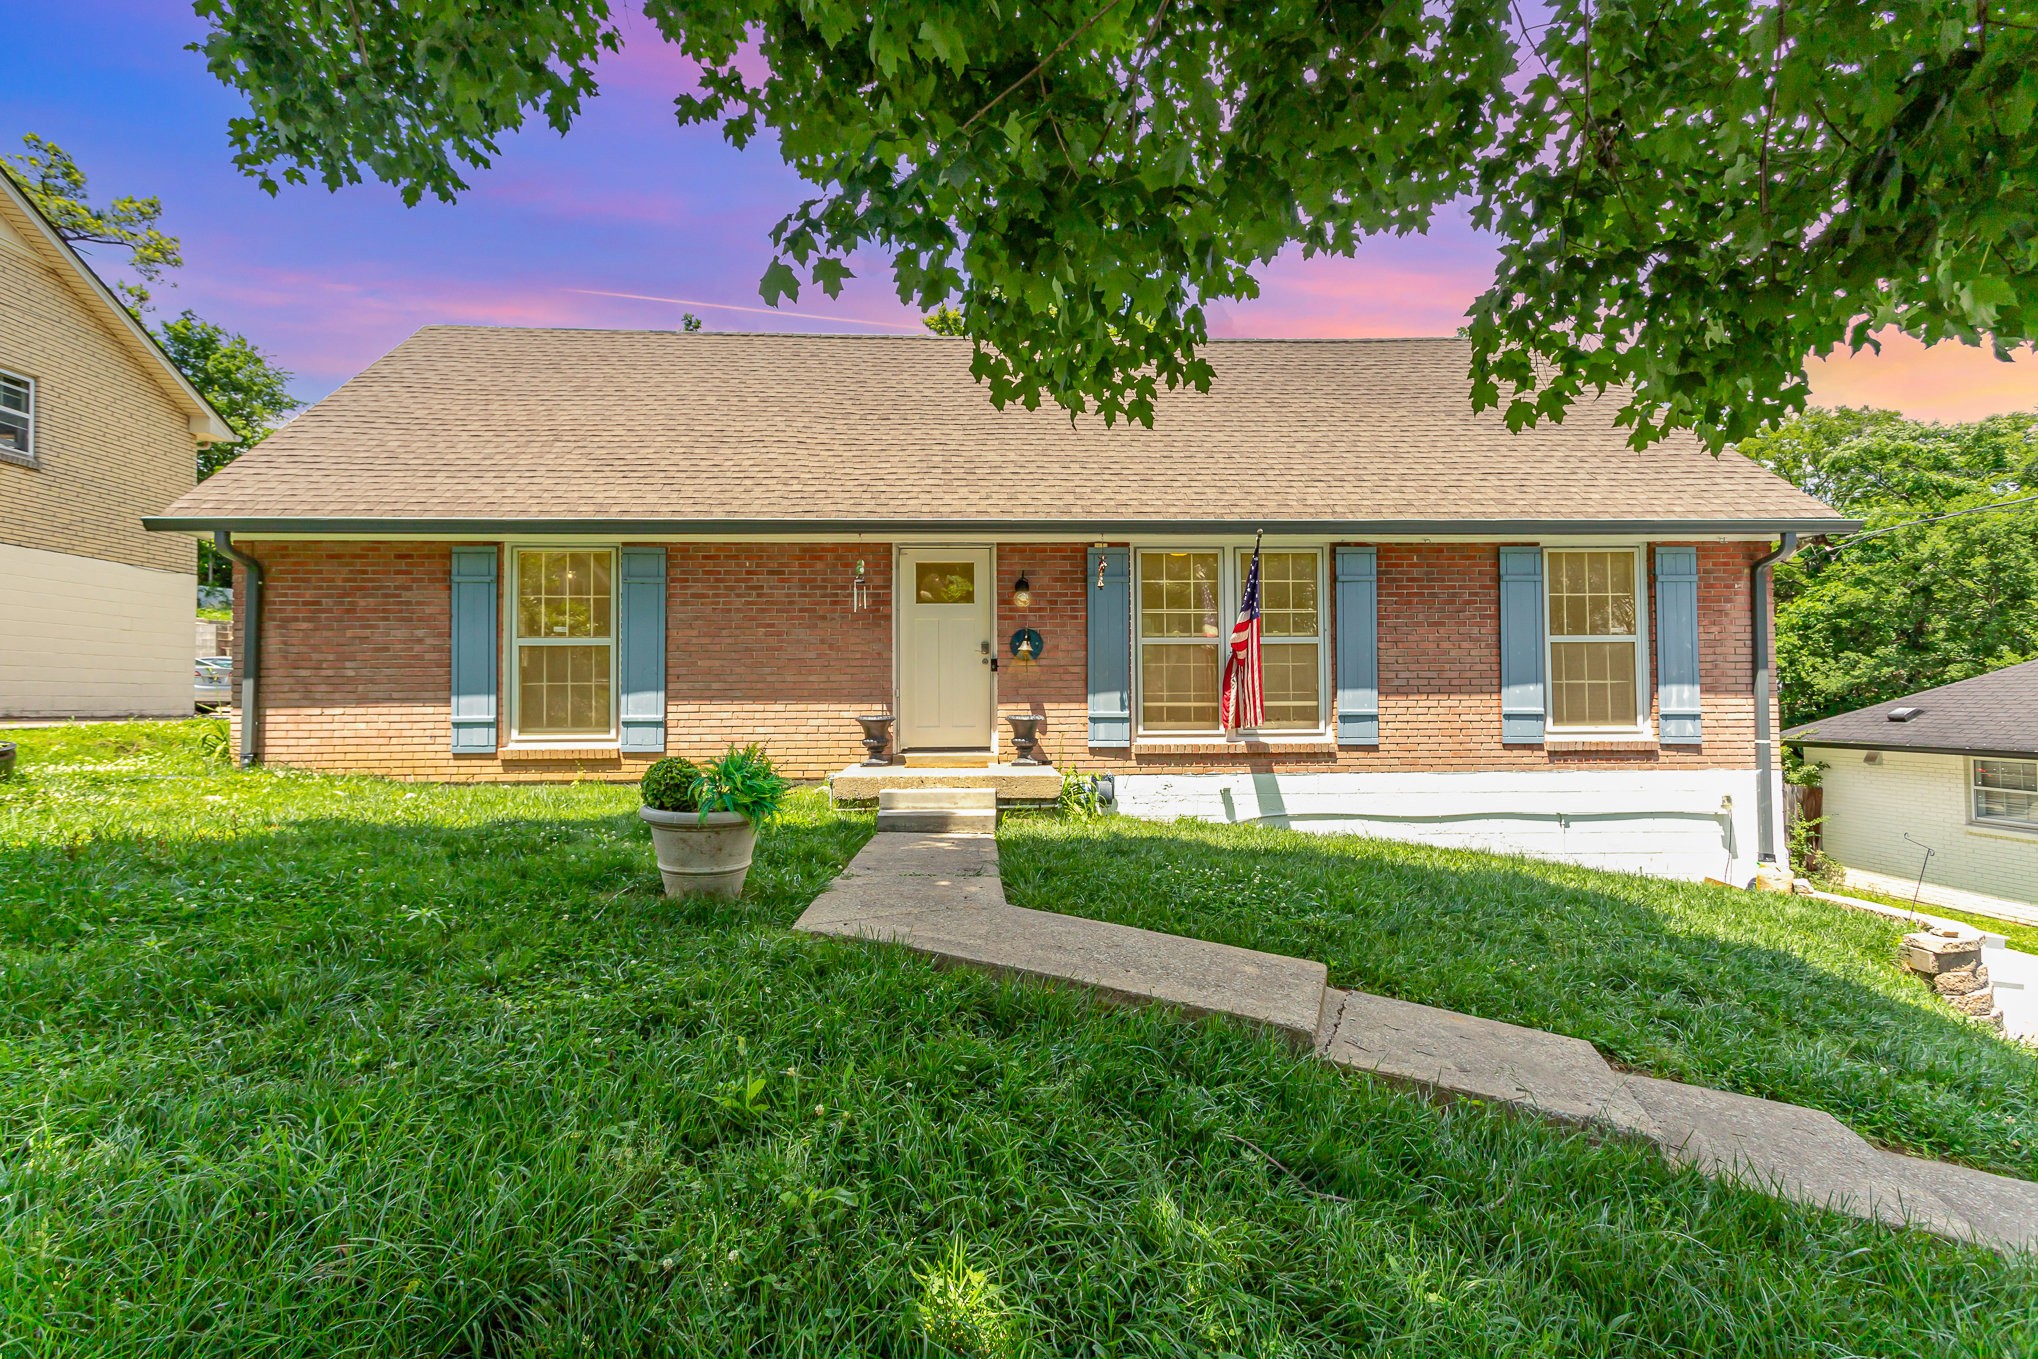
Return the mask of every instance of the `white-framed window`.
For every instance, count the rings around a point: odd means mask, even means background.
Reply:
[[[35,381],[30,378],[0,369],[0,459],[32,464],[35,460]]]
[[[1632,734],[1648,725],[1647,623],[1642,549],[1633,547],[1546,548],[1544,556],[1548,723],[1552,732],[1595,732]]]
[[[1146,735],[1220,737],[1219,703],[1222,672],[1252,549],[1214,546],[1138,548],[1135,589],[1136,709],[1139,733]],[[1325,730],[1324,551],[1316,548],[1264,548],[1261,555],[1262,669],[1266,719],[1253,733],[1264,735],[1315,734]]]
[[[616,738],[616,717],[614,644],[616,551],[608,547],[513,547],[511,552],[509,661],[512,741],[600,743]]]
[[[2038,831],[2038,760],[2001,759],[1976,757],[1970,760],[1970,819],[1975,824]]]

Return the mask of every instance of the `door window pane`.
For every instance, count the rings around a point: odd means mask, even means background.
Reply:
[[[944,604],[974,604],[976,596],[976,564],[971,561],[950,562],[918,562],[915,569],[915,599],[921,603]]]
[[[1219,555],[1215,552],[1142,552],[1140,630],[1141,638],[1217,638],[1224,632],[1218,596]]]
[[[1141,724],[1146,730],[1209,731],[1218,726],[1218,648],[1215,644],[1193,643],[1141,647]]]

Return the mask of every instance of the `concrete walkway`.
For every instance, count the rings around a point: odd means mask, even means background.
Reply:
[[[796,928],[821,935],[898,943],[946,963],[1084,987],[1113,1000],[1162,1002],[1192,1013],[1227,1014],[1271,1030],[1328,1061],[1434,1093],[1511,1105],[1571,1124],[1646,1138],[1673,1161],[1799,1202],[2009,1251],[2038,1250],[2038,1183],[1881,1151],[1824,1112],[1617,1071],[1586,1041],[1373,995],[1327,987],[1324,964],[1015,906],[1004,900],[993,834],[877,834],[802,916]]]

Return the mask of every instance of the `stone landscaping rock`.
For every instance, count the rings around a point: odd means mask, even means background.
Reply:
[[[1905,935],[1901,945],[1901,960],[1908,969],[1929,981],[1941,998],[1961,1014],[1980,1019],[2001,1030],[2003,1021],[1983,959],[1985,939],[1980,931],[1957,925],[1933,926]]]

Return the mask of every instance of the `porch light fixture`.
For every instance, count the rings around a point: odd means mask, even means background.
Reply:
[[[1030,582],[1027,576],[1022,572],[1015,581],[1011,598],[1012,606],[1016,609],[1025,609],[1030,608],[1032,601]]]

